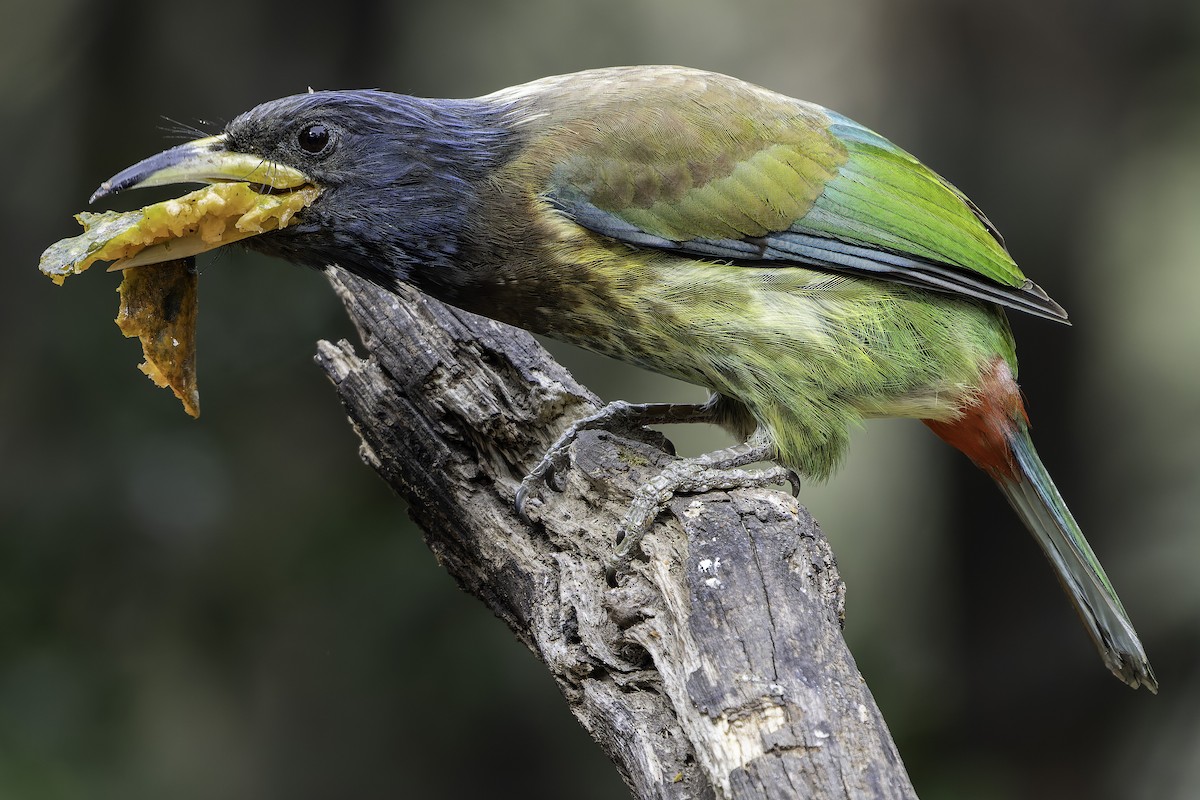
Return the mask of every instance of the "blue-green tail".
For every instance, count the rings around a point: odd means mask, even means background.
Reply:
[[[1058,578],[1071,599],[1109,669],[1124,682],[1135,688],[1144,686],[1156,694],[1157,683],[1141,643],[1112,585],[1037,454],[1024,424],[1018,424],[1008,437],[1016,474],[1014,478],[997,474],[997,483],[1051,562]]]

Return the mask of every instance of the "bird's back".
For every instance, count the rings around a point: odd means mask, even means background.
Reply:
[[[1020,272],[993,226],[961,192],[888,140],[834,112],[723,75],[678,67],[625,67],[551,77],[488,95],[482,101],[504,110],[505,123],[521,143],[506,171],[518,186],[547,201],[558,212],[591,231],[634,245],[763,266],[801,266],[852,273],[981,299],[1063,321],[1066,313]]]

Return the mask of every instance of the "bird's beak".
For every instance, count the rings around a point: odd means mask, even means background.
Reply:
[[[231,151],[227,147],[227,138],[223,134],[200,139],[177,146],[137,163],[103,182],[90,199],[91,203],[127,189],[185,183],[245,182],[261,186],[270,190],[285,191],[313,183],[312,179],[300,171],[261,156]]]
[[[146,159],[122,171],[103,183],[91,197],[91,203],[127,189],[185,183],[224,184],[248,184],[261,200],[251,214],[242,206],[219,203],[205,209],[203,218],[209,225],[174,232],[169,225],[154,226],[155,238],[161,240],[119,259],[108,268],[110,272],[192,256],[284,226],[295,212],[309,205],[319,191],[316,181],[297,169],[256,155],[229,150],[226,135],[217,135],[182,144]],[[170,210],[170,200],[141,209],[142,220],[156,215],[170,217],[180,212]],[[242,225],[244,217],[221,219],[221,213],[254,216],[249,224]],[[163,239],[164,231],[173,235]]]

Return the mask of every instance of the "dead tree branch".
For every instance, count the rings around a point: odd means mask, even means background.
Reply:
[[[507,624],[552,673],[575,716],[612,759],[637,798],[915,798],[890,735],[840,633],[845,591],[827,542],[808,513],[786,494],[766,491],[716,492],[676,498],[644,540],[643,555],[625,573],[606,577],[605,563],[632,491],[671,458],[661,448],[590,431],[576,442],[563,493],[543,492],[543,503],[531,505],[534,527],[521,523],[511,504],[520,479],[568,422],[596,409],[598,401],[525,333],[437,303],[416,293],[389,294],[341,272],[330,277],[359,329],[367,354],[359,355],[350,343],[320,342],[317,360],[334,382],[362,442],[361,455],[410,505],[410,512],[442,565]]]

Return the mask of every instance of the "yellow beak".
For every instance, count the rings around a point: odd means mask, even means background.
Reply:
[[[90,199],[91,203],[127,189],[194,182],[199,183],[244,182],[282,190],[294,189],[313,182],[308,176],[296,169],[262,157],[228,150],[226,136],[222,134],[200,139],[180,145],[143,160],[103,182]]]

